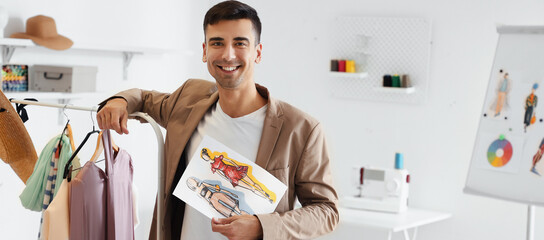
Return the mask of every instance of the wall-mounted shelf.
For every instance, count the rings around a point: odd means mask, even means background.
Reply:
[[[329,72],[329,73],[331,77],[345,77],[362,78],[366,78],[368,75],[368,73],[364,72],[355,73],[343,72],[331,72],[333,71]]]
[[[127,80],[127,70],[134,55],[138,55],[146,53],[157,54],[162,54],[170,52],[182,52],[181,50],[167,49],[152,48],[132,47],[123,46],[107,45],[97,45],[81,44],[75,43],[71,48],[67,50],[101,51],[106,52],[120,52],[123,56],[123,79]],[[32,40],[26,39],[4,38],[0,38],[0,46],[2,49],[2,58],[3,64],[9,63],[13,54],[17,48],[43,48],[43,47],[36,45]]]
[[[401,94],[402,93],[406,94],[410,94],[415,92],[415,87],[402,88],[398,87],[374,87],[373,90],[378,92],[389,93],[397,93]]]
[[[329,59],[347,59],[355,61],[355,71],[365,72],[364,81],[358,78],[347,75],[329,75],[329,90],[332,96],[338,98],[410,104],[420,104],[425,102],[428,89],[428,79],[431,44],[431,21],[421,18],[360,17],[348,16],[344,17],[337,17],[332,25],[331,36],[331,50]],[[405,74],[410,77],[411,85],[417,88],[417,92],[414,88],[382,88],[383,78],[387,74]]]
[[[93,92],[72,93],[56,92],[42,92],[28,91],[26,92],[3,92],[6,96],[8,98],[24,99],[25,98],[35,98],[39,100],[44,99],[50,100],[63,99],[77,99],[93,97],[100,94],[101,93]]]

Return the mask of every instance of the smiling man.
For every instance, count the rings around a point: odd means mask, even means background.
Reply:
[[[204,29],[203,58],[211,75],[215,78],[215,83],[203,80],[189,79],[172,94],[138,89],[132,89],[119,93],[103,102],[97,117],[101,129],[113,129],[120,134],[128,134],[126,123],[129,113],[139,111],[147,113],[167,130],[165,145],[165,184],[166,196],[159,198],[165,205],[163,233],[166,239],[283,239],[310,239],[331,232],[338,224],[337,195],[332,185],[329,156],[323,132],[320,123],[303,112],[286,103],[271,97],[267,89],[254,82],[254,65],[260,63],[262,56],[262,46],[260,42],[261,22],[254,8],[237,1],[226,1],[213,6],[206,14],[203,25]],[[206,134],[258,164],[289,187],[273,213],[253,215],[244,215],[211,220],[176,197],[172,193],[200,142]],[[154,218],[150,238],[154,239],[156,227]],[[294,209],[297,198],[303,207]]]

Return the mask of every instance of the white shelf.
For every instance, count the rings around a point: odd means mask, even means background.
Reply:
[[[96,97],[97,95],[101,95],[101,93],[93,92],[72,93],[58,92],[42,92],[29,91],[25,92],[3,92],[9,100],[11,98],[22,100],[25,98],[34,98],[40,101],[43,100],[50,100],[71,99],[76,99]]]
[[[6,38],[0,38],[0,45],[5,46],[24,47],[36,46],[31,40],[27,39]]]
[[[176,53],[181,53],[187,55],[193,55],[192,52],[175,49],[149,48],[138,47],[122,45],[123,46],[107,45],[96,45],[75,43],[71,48],[65,51],[75,50],[92,51],[115,52],[123,53],[123,79],[127,79],[127,69],[134,55],[145,54],[149,53],[153,54]],[[0,46],[2,49],[2,58],[3,64],[8,64],[16,48],[43,48],[42,46],[38,46],[31,40],[27,39],[5,38],[0,38]]]
[[[120,45],[107,45],[91,44],[79,43],[75,43],[69,50],[73,49],[74,50],[104,51],[109,52],[129,52],[141,54],[146,53],[160,54],[172,52],[179,53],[183,51],[177,49],[155,48],[147,48],[134,46]],[[42,48],[44,47],[35,44],[32,40],[28,39],[4,38],[0,38],[0,46],[4,46],[19,47],[23,48],[26,47],[37,47]]]
[[[410,94],[415,92],[415,87],[402,88],[400,87],[374,87],[374,91],[388,93],[399,93]]]
[[[366,78],[368,75],[368,73],[364,72],[355,73],[343,72],[331,72],[333,71],[329,72],[330,76],[335,77],[345,77],[362,78]]]

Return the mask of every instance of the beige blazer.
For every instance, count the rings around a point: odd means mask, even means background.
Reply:
[[[337,196],[332,184],[329,156],[322,128],[318,122],[308,115],[288,104],[270,97],[267,88],[256,85],[258,92],[268,100],[268,108],[256,160],[256,164],[262,167],[288,186],[287,192],[280,201],[274,213],[257,215],[263,227],[264,239],[305,239],[314,238],[332,231],[338,223]],[[208,81],[192,79],[186,81],[181,87],[171,94],[137,89],[131,89],[120,93],[113,97],[122,97],[128,101],[128,113],[140,111],[147,113],[167,130],[165,145],[165,196],[160,196],[158,200],[163,201],[165,208],[163,232],[165,239],[180,239],[185,204],[171,194],[182,175],[186,165],[185,159],[182,155],[186,145],[200,121],[211,106],[217,102],[218,96],[216,84]],[[154,219],[149,239],[155,239],[156,219]],[[294,210],[296,197],[303,207]]]

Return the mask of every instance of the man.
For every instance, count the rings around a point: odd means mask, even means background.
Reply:
[[[178,89],[170,94],[134,89],[122,92],[102,103],[97,118],[102,129],[113,129],[119,133],[128,133],[126,126],[128,113],[139,111],[146,112],[167,130],[165,146],[165,186],[166,196],[158,196],[165,204],[163,228],[166,239],[214,239],[227,237],[231,239],[303,239],[314,238],[332,231],[338,223],[337,195],[332,185],[328,152],[320,124],[308,115],[283,102],[270,97],[267,89],[255,83],[253,78],[254,64],[261,62],[262,46],[260,42],[261,24],[256,11],[248,5],[235,1],[225,1],[214,6],[206,14],[204,21],[205,41],[203,45],[203,59],[216,83],[192,79],[188,80]],[[288,186],[287,192],[279,202],[274,213],[266,214],[233,216],[228,218],[210,220],[171,194],[174,189],[204,135],[210,136],[255,162]],[[293,209],[297,198],[303,207]],[[151,239],[155,236],[155,219],[151,231]]]

